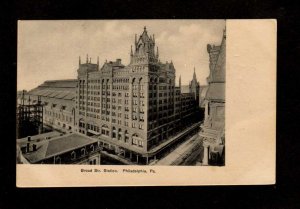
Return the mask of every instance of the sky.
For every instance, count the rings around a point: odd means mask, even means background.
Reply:
[[[17,85],[17,90],[28,90],[33,89],[47,80],[72,79],[77,78],[78,60],[80,55],[82,62],[86,60],[87,53],[91,58],[93,63],[97,63],[97,56],[99,56],[100,68],[105,61],[113,61],[118,58],[122,59],[122,63],[125,65],[129,64],[130,52],[130,46],[134,44],[135,34],[141,35],[145,25],[149,36],[155,33],[155,42],[159,49],[159,54],[161,62],[171,61],[172,60],[176,70],[176,84],[178,84],[179,75],[181,75],[182,85],[187,85],[192,78],[194,67],[200,85],[205,85],[207,76],[209,75],[209,57],[207,51],[207,44],[211,44],[220,45],[225,24],[225,20],[120,20],[60,21],[57,20],[53,21],[19,21],[18,26],[18,62]]]

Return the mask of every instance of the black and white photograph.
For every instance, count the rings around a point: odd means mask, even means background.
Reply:
[[[17,164],[75,164],[110,165],[221,166],[225,166],[225,104],[226,20],[100,20],[98,21],[19,21],[18,39],[17,120]]]

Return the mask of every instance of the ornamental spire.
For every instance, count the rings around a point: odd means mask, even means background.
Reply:
[[[179,77],[179,86],[181,89],[181,74]]]

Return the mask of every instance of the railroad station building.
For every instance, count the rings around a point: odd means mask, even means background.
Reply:
[[[197,115],[199,108],[199,90],[200,86],[196,79],[195,72],[187,93],[182,93],[181,81],[178,88],[175,85],[175,68],[172,61],[164,63],[160,61],[158,47],[156,47],[154,34],[149,36],[145,26],[144,30],[140,36],[135,35],[135,40],[130,52],[130,63],[125,66],[119,58],[114,61],[106,61],[101,68],[98,60],[94,65],[88,56],[83,64],[79,57],[78,80],[78,87],[76,91],[76,124],[78,128],[78,132],[88,135],[97,135],[104,149],[110,150],[124,157],[128,157],[134,161],[148,164],[150,158],[155,158],[160,149],[168,145],[167,141],[184,129],[201,120]]]
[[[154,35],[149,35],[145,26],[140,36],[135,35],[133,46],[131,46],[129,64],[123,65],[121,58],[114,61],[106,61],[101,67],[98,58],[96,63],[91,63],[91,58],[87,56],[83,62],[79,56],[79,61],[77,73],[77,79],[49,81],[26,93],[26,102],[34,102],[37,96],[41,96],[44,111],[43,120],[44,124],[54,129],[66,132],[74,132],[98,139],[103,151],[111,152],[138,164],[148,164],[151,160],[155,160],[159,153],[199,127],[199,123],[202,119],[199,115],[199,105],[200,85],[194,72],[191,82],[186,86],[182,86],[179,77],[179,86],[175,86],[176,70],[173,61],[161,62]]]

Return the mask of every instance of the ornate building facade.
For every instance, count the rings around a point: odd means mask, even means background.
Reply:
[[[85,63],[82,63],[79,57],[78,82],[78,87],[76,93],[76,111],[78,132],[89,135],[97,135],[104,148],[112,149],[117,153],[125,157],[135,155],[137,163],[138,157],[142,157],[148,165],[148,159],[155,156],[158,152],[158,146],[165,142],[177,133],[183,122],[191,124],[196,122],[201,119],[196,117],[198,106],[199,84],[197,83],[195,73],[191,86],[193,91],[182,95],[180,87],[175,87],[175,68],[172,61],[164,63],[160,62],[158,47],[155,47],[155,35],[149,36],[145,27],[143,32],[138,38],[135,34],[134,48],[131,47],[130,58],[130,63],[126,66],[122,64],[121,59],[114,61],[106,62],[100,69],[98,60],[96,65],[91,63],[91,59],[87,58]]]
[[[225,87],[226,79],[225,75],[226,71],[226,31],[224,30],[222,41],[220,46],[216,46],[208,44],[207,46],[207,50],[209,54],[210,62],[209,69],[210,67],[210,73],[207,79],[208,87],[204,103],[205,105],[205,118],[204,122],[201,127],[200,137],[203,137],[204,155],[202,162],[205,165],[224,165],[225,157],[225,114]]]

